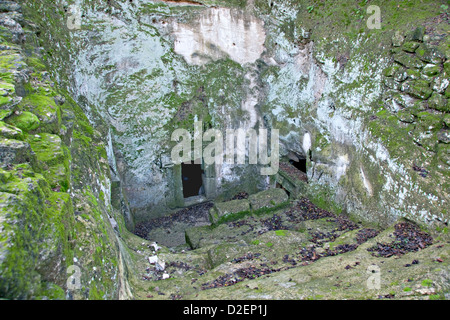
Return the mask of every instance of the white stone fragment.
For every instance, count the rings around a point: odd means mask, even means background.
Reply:
[[[164,271],[165,269],[165,262],[158,259],[158,260],[155,264],[157,270],[160,271]]]
[[[150,264],[156,264],[158,262],[158,258],[155,254],[155,256],[150,256],[148,259]]]
[[[160,249],[162,248],[156,244],[158,243],[154,242],[149,246],[152,247],[153,247],[155,252],[159,250]]]

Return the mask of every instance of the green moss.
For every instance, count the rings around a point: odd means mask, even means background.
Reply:
[[[2,121],[0,121],[0,135],[5,137],[9,139],[23,140],[24,138],[22,130],[21,130],[18,128],[11,126],[7,124]]]
[[[56,135],[48,133],[42,133],[33,136],[29,136],[27,140],[30,144],[33,150],[36,154],[39,161],[44,162],[48,166],[63,164],[66,156],[63,148],[62,141],[60,137]]]
[[[433,281],[429,279],[424,279],[421,283],[422,286],[427,287],[431,287],[433,285]]]
[[[61,112],[60,108],[56,104],[53,98],[45,95],[39,94],[33,94],[25,97],[21,102],[20,106],[26,110],[32,112],[39,118],[41,125],[40,127],[41,131],[55,133],[59,133],[60,128],[61,124]]]
[[[10,97],[0,96],[0,107],[1,107],[11,102],[13,100]]]
[[[36,57],[28,57],[26,60],[27,65],[30,67],[31,67],[37,71],[46,71],[46,66],[42,63],[40,59]]]
[[[286,231],[284,230],[276,230],[275,233],[277,236],[286,236]]]
[[[83,142],[84,146],[86,146],[86,147],[90,145],[92,141],[92,137],[91,139],[90,137],[85,135],[81,132],[77,130],[74,130],[73,135],[74,139],[77,139]]]
[[[20,129],[25,132],[29,132],[35,130],[39,127],[40,123],[40,122],[37,116],[30,112],[26,111],[17,115],[13,115],[10,117],[6,119],[6,122]]]
[[[15,166],[4,181],[0,188],[0,213],[3,217],[2,224],[3,233],[0,241],[9,241],[9,248],[5,255],[0,268],[0,273],[4,281],[0,287],[1,295],[5,297],[24,298],[30,298],[29,293],[38,296],[53,296],[61,297],[58,286],[39,284],[44,280],[53,276],[49,273],[61,263],[60,257],[51,255],[45,259],[37,259],[44,250],[50,250],[50,252],[63,252],[69,257],[68,234],[70,230],[71,208],[69,195],[52,193],[46,181],[42,175],[34,173],[32,167],[25,165]]]
[[[217,222],[214,223],[214,227],[215,226],[229,222],[234,221],[236,221],[243,218],[244,217],[251,214],[251,211],[240,211],[242,212],[233,213],[229,213],[225,215],[218,218]]]
[[[311,202],[320,208],[331,212],[336,214],[340,214],[343,210],[341,205],[333,200],[333,196],[335,193],[330,187],[326,186],[309,184],[307,191],[307,195]]]

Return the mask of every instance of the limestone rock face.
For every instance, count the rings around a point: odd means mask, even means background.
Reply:
[[[51,72],[83,107],[91,122],[101,124],[108,139],[108,158],[118,190],[128,200],[130,215],[137,221],[159,216],[191,202],[184,200],[182,189],[183,170],[171,163],[171,151],[176,143],[170,138],[175,129],[186,129],[194,137],[194,122],[201,121],[204,129],[215,128],[224,134],[227,129],[279,129],[282,162],[294,157],[307,160],[307,187],[301,189],[318,203],[338,211],[344,211],[375,222],[390,223],[401,215],[427,223],[440,223],[449,220],[442,207],[449,197],[442,183],[436,190],[434,181],[442,181],[448,172],[444,167],[446,156],[439,130],[449,130],[441,124],[426,129],[426,121],[443,118],[447,111],[448,88],[446,38],[439,37],[417,23],[430,18],[416,17],[417,28],[399,28],[381,35],[363,27],[345,35],[325,24],[315,24],[314,10],[308,12],[287,1],[268,3],[250,1],[236,5],[218,1],[213,8],[208,1],[190,2],[114,1],[110,3],[81,1],[74,4],[81,10],[32,15],[44,0],[26,4],[27,11],[36,24],[53,26],[40,36],[46,49],[58,48],[48,59],[49,64],[61,66]],[[274,184],[277,178],[260,176],[258,167],[225,163],[212,165],[203,163],[204,198],[224,200],[241,191],[254,193]],[[74,12],[82,12],[78,28],[64,28],[69,18],[76,19]],[[345,5],[338,5],[331,20],[340,25],[339,15],[347,15]],[[414,165],[429,168],[426,180],[413,169]],[[201,158],[202,154],[194,153],[191,160]]]
[[[265,48],[265,33],[263,21],[250,14],[237,9],[221,8],[212,8],[204,11],[194,21],[185,24],[179,23],[175,20],[173,23],[173,33],[175,37],[174,46],[174,51],[184,57],[189,64],[203,64],[225,58],[228,58],[242,65],[249,63],[253,63],[260,58]]]

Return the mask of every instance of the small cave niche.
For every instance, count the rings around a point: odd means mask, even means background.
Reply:
[[[183,194],[184,198],[187,198],[204,194],[203,180],[202,179],[203,172],[201,164],[197,164],[191,161],[191,162],[182,163],[182,178]]]
[[[290,164],[294,166],[297,169],[302,172],[306,174],[307,172],[307,160],[305,159],[301,159],[301,158],[296,161],[292,159],[289,160]]]

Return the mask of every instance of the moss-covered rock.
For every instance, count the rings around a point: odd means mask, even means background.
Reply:
[[[420,69],[424,67],[425,63],[415,56],[404,52],[400,52],[394,56],[394,60],[400,64],[408,68]]]
[[[20,176],[39,175],[43,185],[42,200],[58,214],[53,221],[73,209],[71,241],[61,240],[65,254],[47,255],[50,266],[64,256],[67,263],[82,266],[81,290],[66,290],[62,269],[56,272],[61,278],[46,278],[46,262],[31,271],[21,292],[40,292],[50,297],[60,297],[63,291],[68,298],[115,298],[126,284],[123,263],[127,256],[122,242],[116,238],[116,230],[133,245],[132,255],[139,264],[139,272],[129,272],[130,278],[148,269],[148,261],[141,247],[142,240],[129,237],[120,219],[121,212],[111,208],[109,183],[110,168],[122,182],[117,192],[130,192],[133,209],[144,217],[150,208],[162,215],[165,203],[182,203],[171,198],[172,176],[171,168],[163,168],[160,161],[170,145],[167,141],[173,129],[184,126],[190,129],[195,118],[203,119],[206,127],[227,128],[240,125],[251,114],[241,106],[257,99],[256,113],[268,128],[281,128],[284,152],[294,152],[308,159],[308,183],[303,183],[303,192],[321,206],[340,212],[344,210],[379,224],[386,224],[403,215],[431,224],[449,220],[446,208],[448,165],[448,147],[445,136],[448,124],[441,109],[428,109],[438,97],[432,91],[450,98],[443,74],[425,64],[440,65],[444,58],[434,47],[448,48],[446,22],[438,22],[439,5],[432,1],[383,1],[382,30],[367,29],[364,16],[367,3],[346,1],[255,1],[245,11],[265,20],[266,50],[256,64],[242,65],[225,58],[199,67],[190,65],[174,52],[174,44],[164,25],[168,21],[195,24],[204,7],[177,5],[163,2],[136,5],[129,1],[82,1],[83,25],[79,31],[66,29],[68,13],[62,5],[40,0],[23,2],[25,15],[42,28],[37,38],[27,29],[26,54],[41,51],[60,87],[52,84],[39,57],[25,57],[18,49],[1,56],[0,70],[5,84],[0,101],[1,115],[10,126],[19,127],[6,120],[23,111],[36,114],[42,123],[32,131],[22,130],[23,139],[31,144],[38,160],[38,167],[30,170],[0,172],[0,180],[8,185],[8,192],[17,192],[31,199]],[[192,271],[184,280],[175,270],[167,282],[137,281],[140,297],[148,298],[149,286],[157,285],[167,295],[153,294],[154,298],[205,297],[281,298],[354,297],[377,298],[376,294],[365,287],[366,267],[381,261],[360,248],[337,259],[330,256],[319,260],[317,264],[291,268],[292,253],[304,237],[291,231],[272,230],[255,239],[232,239],[247,230],[222,224],[213,229],[204,229],[189,233],[189,240],[205,250],[181,255],[165,255],[216,268],[201,278],[202,284],[238,270],[230,258],[249,248],[262,249],[266,260],[256,261],[277,270],[277,277],[260,277],[257,283],[249,279],[230,287],[199,291],[192,282],[200,276]],[[235,176],[254,179],[247,185],[260,190],[268,186],[267,180],[251,177],[253,171],[239,168],[223,177],[207,177],[222,182],[222,190],[234,190],[242,184]],[[383,281],[400,281],[406,270],[398,265],[411,262],[405,258],[382,261],[392,271]],[[17,23],[11,23],[17,30],[0,29],[0,34],[10,43],[2,44],[11,48],[19,46],[22,27]],[[433,254],[445,254],[445,247],[422,250],[414,256],[432,261]],[[202,4],[246,8],[247,1],[207,1]],[[67,102],[58,104],[63,116],[48,98],[62,94]],[[428,262],[410,273],[418,277],[430,270]],[[320,226],[307,225],[323,232],[331,232],[322,220]],[[352,237],[338,239],[339,244],[354,244]],[[56,182],[63,180],[69,184],[63,189],[56,189]],[[384,95],[383,82],[396,93]],[[111,215],[119,222],[115,229],[109,225]],[[396,67],[386,71],[384,80],[381,74],[394,60]],[[67,92],[73,93],[83,109],[72,100]],[[57,135],[38,140],[35,134]],[[335,281],[336,273],[349,284]],[[34,50],[33,43],[38,43],[44,50]],[[306,130],[313,143],[305,143]],[[230,242],[243,244],[235,250]],[[9,277],[8,281],[13,287],[15,279]],[[16,276],[23,276],[19,265]],[[110,23],[124,19],[129,23]],[[55,230],[50,237],[59,238]],[[144,20],[151,14],[152,22]]]
[[[6,119],[6,122],[20,129],[25,132],[29,132],[35,130],[39,127],[40,123],[40,121],[38,117],[34,114],[30,112],[26,111],[24,112],[19,112],[19,114],[15,114],[12,116]]]
[[[417,49],[419,47],[420,43],[412,41],[408,41],[404,43],[403,42],[402,49],[405,51],[410,53],[414,53]]]
[[[430,64],[428,64],[424,66],[422,70],[422,73],[429,77],[432,77],[439,74],[441,71],[441,67],[438,65]]]
[[[0,121],[0,136],[2,136],[9,139],[22,140],[24,139],[22,130],[13,126],[9,125],[2,121]]]
[[[104,142],[101,135],[93,129],[80,107],[71,99],[68,93],[51,81],[47,68],[34,45],[38,43],[32,22],[24,23],[20,14],[21,23],[33,29],[27,31],[27,42],[3,43],[0,63],[0,94],[8,100],[0,101],[0,202],[0,297],[8,299],[100,299],[115,298],[132,295],[127,285],[121,246],[114,230],[126,229],[119,213],[118,217],[110,204],[109,169]],[[9,42],[21,35],[10,28],[21,28],[15,21],[19,16],[16,12],[5,12],[0,19],[11,19],[9,24],[1,28],[1,35]],[[80,286],[72,287],[67,285],[73,266],[83,270],[82,274],[77,274]],[[21,8],[13,3],[7,8]],[[115,227],[110,223],[115,220]]]
[[[448,100],[443,97],[442,95],[435,92],[434,92],[428,101],[431,108],[441,111],[448,112],[450,111],[450,106]]]
[[[226,221],[234,220],[250,212],[250,204],[248,200],[245,199],[241,200],[235,200],[223,202],[215,203],[214,207],[210,211],[210,221],[214,224],[220,223]]]
[[[249,196],[249,200],[250,204],[252,210],[257,211],[263,209],[272,209],[278,207],[287,203],[289,198],[285,191],[280,188],[272,188]]]
[[[27,163],[27,162],[34,163],[35,155],[27,142],[22,141],[13,139],[9,139],[0,137],[0,163],[3,167],[8,164],[12,164]]]
[[[46,132],[55,133],[55,134],[59,133],[61,122],[61,114],[59,106],[57,106],[53,98],[42,94],[34,94],[26,97],[22,100],[21,105],[24,108],[32,112],[36,115],[40,122],[40,127],[41,131]]]
[[[407,93],[415,98],[424,99],[424,100],[429,98],[433,92],[429,85],[429,83],[423,80],[410,80],[408,81],[407,81],[401,85],[401,91]]]

